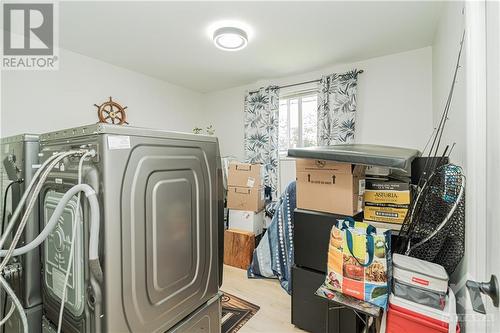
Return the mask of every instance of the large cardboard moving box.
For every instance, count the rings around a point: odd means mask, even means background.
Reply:
[[[263,186],[263,169],[262,165],[258,164],[253,164],[237,162],[231,162],[228,169],[228,186],[247,187],[259,187]]]
[[[227,203],[227,209],[248,211],[259,212],[264,208],[265,202],[265,196],[263,187],[244,187],[228,186]]]
[[[307,159],[297,159],[296,164],[297,190],[297,208],[316,211],[352,216],[362,211],[363,203],[363,197],[365,186],[365,167],[360,165],[354,165],[323,160]]]
[[[366,189],[364,199],[364,219],[370,221],[393,223],[401,224],[403,223],[409,208],[410,202],[410,192],[409,181],[405,182],[396,180],[368,179],[366,182]]]

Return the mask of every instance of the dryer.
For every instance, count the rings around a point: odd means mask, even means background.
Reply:
[[[94,188],[98,194],[101,218],[99,245],[99,256],[104,278],[101,283],[92,276],[88,258],[89,228],[88,208],[83,196],[80,204],[75,198],[68,204],[56,227],[42,246],[42,284],[44,307],[44,331],[54,327],[57,321],[73,232],[76,231],[72,266],[68,286],[62,326],[64,332],[219,332],[220,328],[220,308],[218,292],[222,276],[223,213],[220,209],[222,202],[222,175],[218,142],[215,137],[104,124],[97,124],[40,135],[41,162],[56,153],[73,149],[94,150],[98,153],[83,165],[83,182]],[[63,193],[77,182],[79,157],[67,157],[49,175],[40,196],[40,222],[43,227],[47,222]],[[79,214],[82,218],[75,230],[72,223]]]
[[[1,191],[0,210],[0,221],[4,220],[4,224],[0,224],[0,230],[2,234],[11,215],[17,207],[21,197],[24,193],[26,184],[30,183],[38,166],[39,136],[32,134],[23,134],[0,139],[0,187]],[[24,255],[12,258],[4,270],[4,275],[9,283],[13,287],[25,310],[32,333],[41,332],[42,300],[40,292],[40,263],[39,248]],[[38,209],[30,216],[20,242],[21,245],[33,240],[39,232]],[[1,333],[17,333],[21,331],[21,324],[19,315],[16,310],[9,319],[0,329]],[[2,319],[11,307],[10,298],[6,298],[3,289],[0,293],[0,312]],[[4,248],[10,244],[9,238]],[[5,219],[2,215],[5,209]]]

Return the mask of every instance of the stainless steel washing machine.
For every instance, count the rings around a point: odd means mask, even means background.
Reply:
[[[74,149],[94,149],[98,154],[83,165],[83,180],[97,191],[101,209],[99,254],[104,277],[101,284],[91,277],[88,261],[89,230],[88,207],[83,195],[80,204],[75,199],[68,204],[56,227],[42,247],[44,315],[47,319],[44,328],[57,322],[63,283],[69,256],[73,230],[76,230],[73,262],[67,292],[62,329],[65,333],[76,332],[218,332],[220,328],[220,310],[218,294],[222,273],[222,251],[223,215],[220,209],[222,201],[222,172],[217,138],[213,137],[148,129],[100,124],[41,134],[41,163],[54,153]],[[41,226],[46,224],[62,194],[77,183],[78,156],[64,159],[50,175],[40,195],[41,209]],[[83,221],[76,229],[72,227],[79,208]]]
[[[0,180],[1,184],[0,221],[3,221],[4,197],[7,193],[6,200],[4,225],[0,225],[2,233],[25,191],[26,185],[30,183],[38,165],[39,141],[38,135],[24,134],[0,139]],[[42,300],[40,290],[40,261],[39,248],[24,255],[11,259],[9,263],[4,270],[4,275],[15,291],[25,309],[31,332],[41,332]],[[38,209],[36,208],[28,220],[20,242],[20,246],[34,239],[39,231]],[[21,331],[21,322],[17,310],[0,329],[4,333],[17,333]],[[0,300],[0,309],[1,319],[11,307],[10,298],[6,298],[2,290]],[[7,239],[5,249],[10,243],[10,239]],[[15,182],[20,179],[23,182]],[[8,185],[10,189],[6,192]]]

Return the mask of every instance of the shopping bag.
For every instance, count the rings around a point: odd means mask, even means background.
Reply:
[[[391,230],[378,230],[373,226],[363,222],[355,222],[351,217],[344,220],[340,220],[332,227],[328,252],[328,272],[324,284],[328,288],[384,308],[386,308],[390,288],[391,266]]]

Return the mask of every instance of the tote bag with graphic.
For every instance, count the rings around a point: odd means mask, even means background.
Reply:
[[[391,247],[391,230],[378,230],[374,227],[364,222],[356,222],[350,218],[345,220],[340,220],[332,227],[328,253],[328,271],[325,282],[326,287],[328,288],[384,308],[386,307],[390,287]]]

